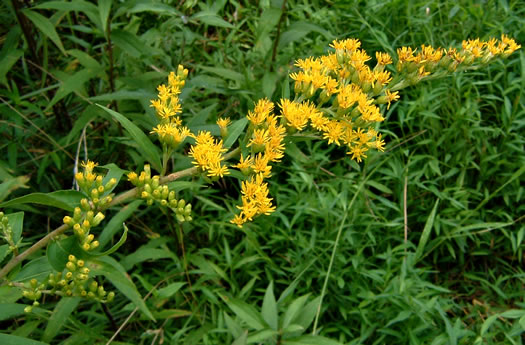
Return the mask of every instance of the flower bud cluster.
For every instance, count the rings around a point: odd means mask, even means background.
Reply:
[[[115,178],[110,179],[106,184],[103,184],[103,176],[93,173],[93,169],[97,164],[89,160],[87,163],[83,163],[84,171],[75,174],[75,178],[81,190],[88,196],[95,208],[104,207],[112,201],[112,195],[107,193],[109,191],[116,185],[117,181]]]
[[[103,286],[98,284],[95,280],[89,280],[89,268],[85,267],[85,262],[76,258],[74,255],[69,255],[64,272],[51,273],[46,280],[40,283],[35,279],[30,280],[24,287],[23,296],[33,301],[33,305],[25,307],[24,312],[31,312],[33,308],[39,305],[38,301],[44,293],[70,297],[82,297],[98,301],[104,303],[112,301],[115,295],[114,292],[106,292]]]
[[[151,169],[149,165],[145,165],[144,170],[138,176],[136,172],[131,172],[127,175],[130,182],[138,188],[138,192],[141,198],[145,200],[148,206],[151,206],[154,202],[164,207],[168,207],[174,211],[176,217],[179,222],[190,221],[192,220],[191,211],[192,206],[183,199],[177,199],[175,191],[170,191],[168,186],[160,184],[160,175],[151,176]]]
[[[64,217],[63,222],[67,225],[72,228],[79,241],[82,248],[86,251],[93,250],[99,246],[99,242],[94,240],[94,235],[90,233],[91,228],[99,225],[105,217],[101,211],[96,213],[92,210],[88,200],[84,198],[81,201],[81,207],[76,207],[73,213],[73,217],[67,216]]]
[[[13,234],[12,227],[10,226],[8,217],[2,212],[0,212],[0,234],[8,244],[9,246],[8,250],[11,252],[11,251],[15,251],[15,255],[16,255],[16,251],[18,247],[18,243],[15,243],[13,239]]]

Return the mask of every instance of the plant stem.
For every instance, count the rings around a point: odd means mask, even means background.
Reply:
[[[49,242],[66,231],[69,227],[65,223],[48,234],[43,238],[26,250],[17,256],[11,259],[0,271],[0,279],[4,278],[10,271],[25,259],[40,249],[44,248]],[[197,174],[199,171],[199,167],[193,167],[187,169],[172,173],[166,176],[160,178],[160,183],[163,184],[176,180],[180,178]],[[137,196],[137,188],[133,188],[118,195],[107,205],[101,210],[103,210],[116,205],[127,201]],[[225,155],[224,158],[226,160],[236,156],[240,153],[240,149],[236,148]]]

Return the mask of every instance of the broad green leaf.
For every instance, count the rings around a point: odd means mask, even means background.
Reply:
[[[24,281],[35,278],[40,281],[45,278],[53,271],[52,267],[48,261],[46,256],[42,256],[38,258],[31,261],[22,267],[22,268],[19,272],[15,274],[15,277],[11,280],[16,281]]]
[[[492,325],[500,316],[499,314],[494,314],[489,317],[484,321],[480,331],[480,335],[483,336],[488,330]]]
[[[62,327],[66,324],[67,320],[70,315],[77,307],[81,299],[82,298],[76,297],[62,297],[55,307],[53,312],[47,323],[44,333],[42,337],[42,341],[46,342],[50,342],[58,333]]]
[[[320,336],[306,335],[300,337],[291,339],[283,340],[282,343],[284,345],[343,345],[339,342],[325,337]]]
[[[142,2],[136,4],[130,9],[126,12],[129,13],[152,12],[154,13],[172,15],[181,15],[181,13],[174,7],[167,4],[156,2]]]
[[[59,36],[56,31],[54,26],[51,21],[47,18],[36,12],[27,9],[23,11],[24,15],[45,35],[54,42],[64,55],[67,55]]]
[[[90,100],[95,101],[103,101],[126,100],[150,100],[156,98],[157,94],[144,90],[119,90],[112,93],[108,93],[95,96],[90,98]]]
[[[120,122],[123,127],[127,130],[130,135],[135,141],[141,150],[145,157],[152,165],[157,171],[161,171],[161,166],[160,155],[157,148],[149,139],[142,130],[121,114],[101,105],[97,105],[110,114],[113,117]]]
[[[130,32],[119,29],[114,29],[111,33],[112,42],[124,52],[130,55],[135,58],[139,58],[143,55],[147,54],[151,50],[143,43],[141,39],[134,34]]]
[[[55,270],[60,272],[63,271],[68,261],[68,257],[72,252],[73,247],[74,247],[77,240],[75,236],[66,237],[68,238],[53,241],[47,246],[46,253],[49,263],[53,268]]]
[[[6,334],[0,333],[0,344],[5,345],[48,345],[46,343],[22,337]]]
[[[17,243],[21,238],[21,236],[23,228],[24,212],[18,212],[16,213],[8,214],[6,215],[8,219],[10,225],[12,229],[12,237],[14,242]]]
[[[304,304],[308,298],[310,296],[307,294],[296,299],[289,305],[287,310],[285,312],[282,322],[282,328],[286,328],[288,326],[293,323],[297,323],[294,321],[301,315]]]
[[[123,269],[115,260],[108,257],[102,257],[95,260],[90,260],[87,264],[93,275],[103,275],[123,294],[131,301],[151,320],[155,321],[155,319],[147,307],[133,282],[128,277]]]
[[[122,266],[128,270],[138,263],[150,260],[154,260],[170,258],[177,260],[175,256],[171,251],[164,249],[156,248],[142,247],[133,253],[125,257],[121,262]]]
[[[80,50],[76,49],[72,49],[67,51],[69,55],[70,55],[74,57],[78,60],[80,64],[89,69],[94,70],[99,70],[103,69],[99,62],[88,54]]]
[[[244,332],[242,327],[234,320],[230,317],[226,311],[223,312],[225,322],[228,329],[231,335],[235,338],[237,338],[241,336]]]
[[[79,92],[82,88],[85,83],[91,79],[96,77],[99,73],[99,71],[90,69],[84,69],[79,71],[68,77],[62,83],[52,99],[48,104],[46,108],[46,111],[52,108],[53,104],[54,105],[68,95],[75,92]]]
[[[10,200],[0,204],[1,208],[11,207],[23,204],[38,204],[55,207],[69,211],[73,211],[75,206],[79,205],[81,199],[85,197],[84,193],[72,190],[63,190],[49,193],[34,193]]]
[[[115,215],[111,219],[104,229],[102,231],[98,238],[99,243],[101,248],[103,248],[123,225],[123,224],[137,209],[142,203],[142,200],[135,200],[129,204],[125,206]]]
[[[109,15],[111,10],[112,0],[99,0],[98,2],[98,6],[100,19],[102,26],[103,31],[106,35],[107,31],[107,27]]]
[[[264,340],[276,339],[278,334],[279,334],[279,331],[271,329],[264,329],[259,331],[251,333],[248,337],[247,340],[248,343],[257,343],[259,344],[264,343],[268,343]]]
[[[9,249],[9,245],[7,244],[2,244],[4,245],[0,245],[0,264],[4,258],[11,252]]]
[[[27,305],[26,304],[12,303],[0,303],[0,321],[11,319],[17,316],[25,314],[24,309]]]
[[[247,337],[248,333],[249,332],[245,331],[231,344],[234,345],[246,345],[247,343]]]
[[[321,27],[315,24],[307,22],[295,22],[289,26],[287,30],[281,35],[278,46],[280,50],[281,49],[293,42],[300,40],[305,36],[311,32],[316,32],[321,34],[325,36],[325,38],[330,39],[335,36]]]
[[[185,285],[187,283],[181,282],[175,282],[157,291],[157,296],[160,298],[168,298],[172,297],[175,293],[179,291],[181,287]]]
[[[250,327],[256,330],[261,330],[267,328],[264,320],[254,307],[240,300],[239,300],[221,295],[220,296],[223,300],[238,317]]]
[[[306,330],[310,326],[314,319],[322,296],[318,296],[307,304],[302,310],[300,314],[296,317],[294,323],[295,323],[301,326]]]
[[[196,20],[198,20],[205,24],[213,26],[228,28],[234,28],[234,26],[230,23],[226,21],[213,12],[207,11],[201,11],[192,16],[191,19]]]
[[[431,230],[433,226],[436,213],[438,204],[439,204],[439,199],[437,199],[431,212],[427,219],[417,248],[415,256],[416,260],[418,260],[422,256],[424,248],[427,242],[430,235]]]
[[[524,316],[525,316],[525,310],[515,309],[510,309],[500,314],[501,317],[506,318],[513,319],[520,318]]]
[[[7,86],[7,82],[6,75],[9,71],[11,71],[12,66],[22,57],[24,53],[23,50],[15,49],[14,49],[1,58],[0,63],[0,83],[1,83]]]
[[[273,330],[278,330],[278,314],[277,305],[275,297],[273,290],[273,281],[271,281],[266,290],[265,295],[263,300],[262,311],[262,316],[263,318]]]
[[[224,147],[228,148],[232,147],[232,146],[243,132],[249,120],[245,117],[242,118],[236,121],[231,125],[228,128],[228,135],[225,141],[224,142]]]
[[[233,70],[224,68],[216,67],[212,67],[200,65],[195,66],[198,67],[203,70],[209,72],[213,73],[223,78],[233,80],[238,82],[241,83],[245,81],[245,76],[242,74]]]

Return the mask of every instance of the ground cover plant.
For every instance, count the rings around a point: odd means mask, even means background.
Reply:
[[[1,237],[0,250],[0,341],[9,344],[138,344],[522,344],[525,321],[523,255],[523,196],[524,56],[519,44],[525,41],[525,8],[520,1],[455,2],[391,1],[344,2],[128,1],[56,1],[25,3],[3,2],[0,60],[2,156],[0,160]]]

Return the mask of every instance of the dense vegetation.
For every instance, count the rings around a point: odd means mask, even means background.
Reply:
[[[523,344],[525,325],[525,277],[523,256],[525,231],[525,137],[525,57],[522,48],[510,56],[473,69],[405,88],[399,101],[384,109],[385,119],[377,128],[386,140],[385,152],[372,152],[359,164],[338,147],[306,136],[288,142],[283,160],[273,166],[268,188],[277,208],[270,216],[260,216],[240,229],[230,222],[239,204],[241,184],[230,176],[208,184],[202,177],[188,177],[172,183],[171,188],[192,205],[192,220],[181,224],[165,210],[136,201],[111,207],[95,233],[104,249],[121,244],[97,275],[97,283],[116,294],[112,301],[47,295],[28,314],[31,299],[23,296],[19,286],[33,278],[40,281],[55,267],[68,261],[67,239],[62,238],[37,251],[10,272],[0,286],[0,344],[103,344],[111,340],[113,344]],[[181,94],[182,120],[194,132],[206,129],[219,136],[218,118],[242,119],[264,97],[276,102],[294,90],[289,73],[296,71],[295,60],[326,54],[333,39],[358,38],[370,55],[380,50],[393,54],[402,46],[461,47],[462,40],[508,36],[525,43],[525,6],[522,1],[286,1],[98,1],[37,1],[29,3],[15,0],[1,3],[0,94],[0,206],[6,215],[24,211],[20,253],[62,224],[69,207],[63,196],[22,198],[26,195],[71,189],[81,161],[94,160],[119,177],[129,171],[141,172],[148,160],[127,127],[97,104],[118,112],[147,134],[158,124],[150,101],[157,97],[156,89],[180,63],[190,71]],[[192,167],[187,144],[175,153],[170,172]],[[0,242],[0,269],[11,260],[10,243]],[[117,195],[133,187],[124,176],[114,191]],[[12,228],[21,228],[21,216],[11,216]],[[120,241],[123,221],[128,232],[124,242]]]

